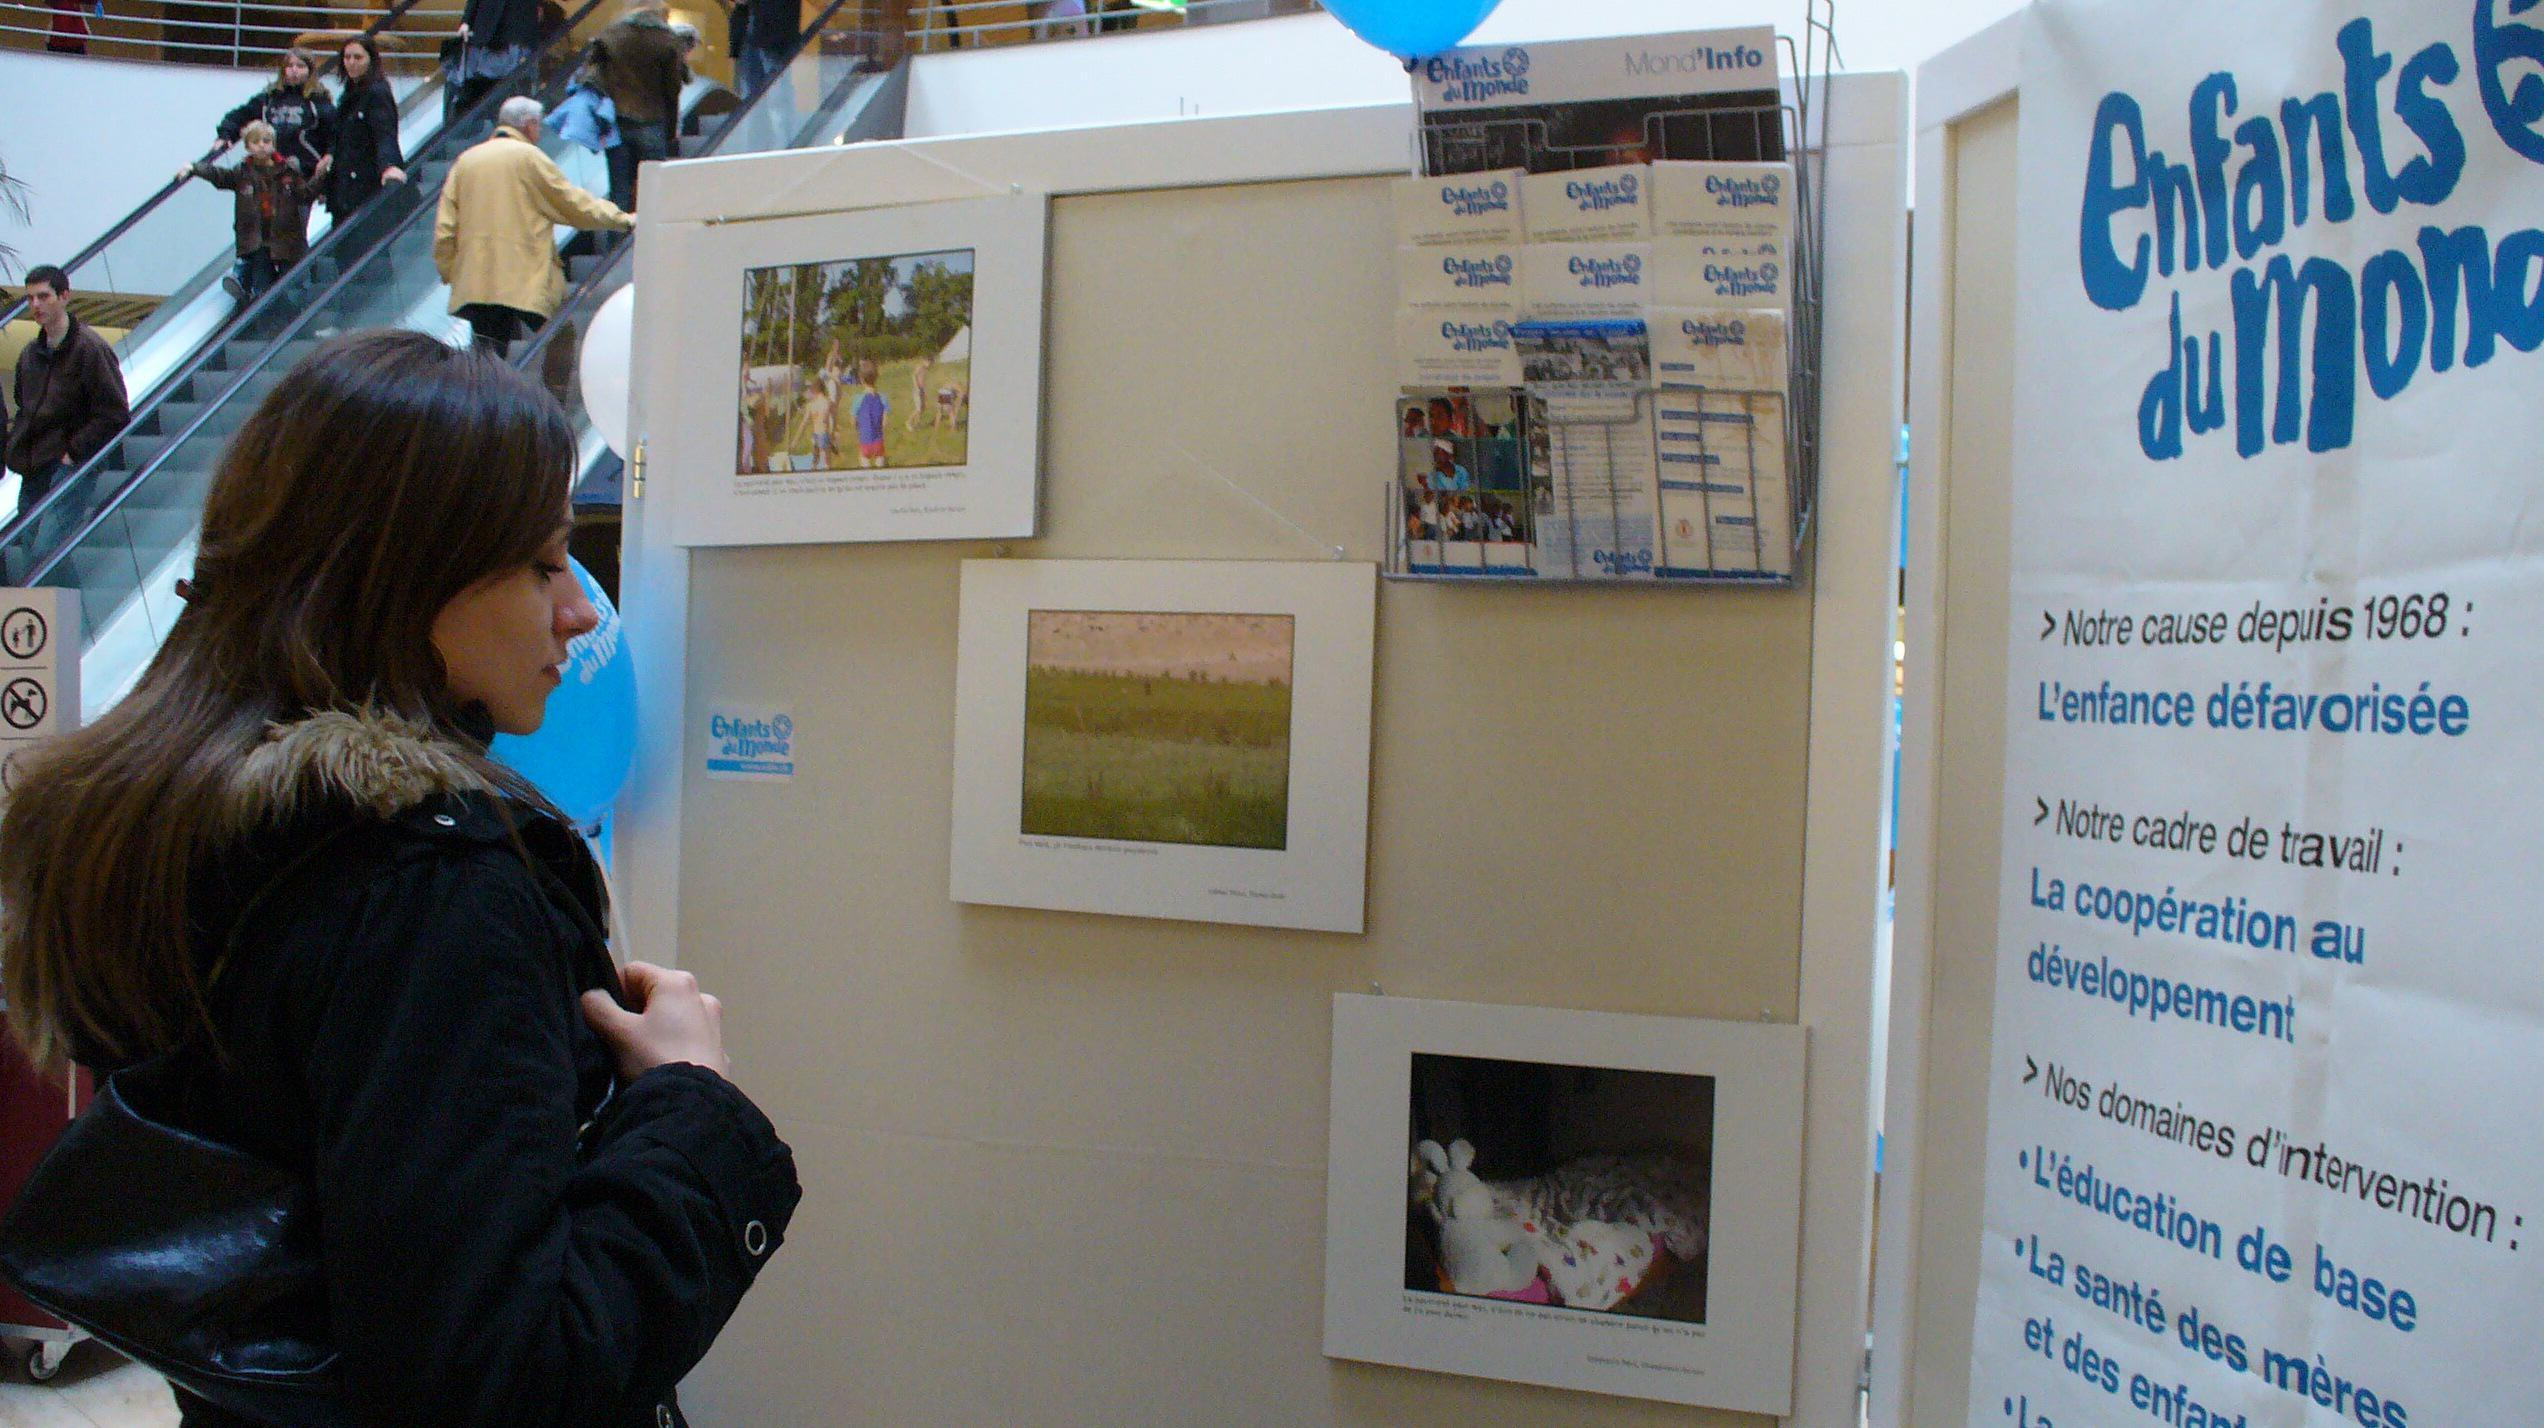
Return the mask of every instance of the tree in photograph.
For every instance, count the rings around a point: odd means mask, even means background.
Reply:
[[[798,270],[794,268],[771,268],[754,270],[747,276],[744,319],[745,365],[751,367],[774,365],[790,361],[790,328]]]
[[[894,287],[893,263],[889,258],[866,258],[833,265],[824,307],[828,331],[846,344],[855,345],[861,340],[885,335],[892,331],[886,302]]]
[[[940,349],[971,320],[973,273],[967,269],[959,271],[939,260],[924,260],[915,265],[905,291],[909,329],[929,352]]]
[[[809,263],[795,266],[795,279],[789,288],[790,310],[787,320],[789,345],[784,360],[798,366],[816,366],[821,360],[825,344],[822,339],[823,264]]]

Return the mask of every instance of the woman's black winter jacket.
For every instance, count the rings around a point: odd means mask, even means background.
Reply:
[[[337,105],[330,149],[334,159],[325,190],[325,205],[339,223],[381,189],[387,167],[404,168],[396,98],[386,81],[368,79],[346,85]]]
[[[278,730],[238,779],[240,842],[198,877],[197,951],[211,966],[213,1028],[228,1059],[202,1101],[213,1130],[277,1163],[308,1170],[315,1184],[333,1332],[349,1406],[383,1428],[660,1428],[681,1422],[672,1387],[697,1363],[779,1242],[800,1194],[791,1151],[738,1088],[705,1067],[669,1064],[617,1085],[609,1052],[578,1009],[582,991],[617,986],[601,930],[602,891],[593,861],[570,829],[492,794],[450,747],[390,718],[329,713]],[[232,1428],[242,1420],[180,1394],[186,1428]]]

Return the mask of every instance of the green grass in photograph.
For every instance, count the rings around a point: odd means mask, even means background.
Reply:
[[[954,416],[937,409],[934,389],[969,386],[969,361],[935,363],[926,385],[931,389],[927,409],[913,413],[911,381],[915,358],[883,363],[876,386],[887,402],[884,463],[888,468],[960,466],[968,462],[969,411],[960,408]],[[840,410],[835,414],[832,469],[856,469],[860,463],[854,408],[859,392],[852,380],[841,387]],[[779,457],[773,465],[792,470],[795,455],[812,456],[814,444],[805,412],[799,407],[788,416],[783,432],[774,445]]]
[[[1286,682],[1239,683],[1077,672],[1028,666],[1022,830],[1029,834],[1285,850],[1291,690]]]

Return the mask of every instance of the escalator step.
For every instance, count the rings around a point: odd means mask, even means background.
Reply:
[[[120,545],[91,541],[74,550],[66,563],[75,582],[83,594],[83,614],[92,608],[102,616],[110,612],[136,588],[131,558]]]
[[[183,510],[146,510],[132,514],[129,524],[130,537],[145,569],[155,567],[195,532],[197,515]]]

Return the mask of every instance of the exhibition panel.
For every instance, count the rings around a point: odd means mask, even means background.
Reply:
[[[1421,1096],[1362,1144],[1403,1173],[1427,1139],[1445,1165],[1523,1195],[1535,1158],[1648,1206],[1654,1245],[1613,1249],[1676,1270],[1553,1281],[1554,1302],[1512,1305],[1551,1345],[1561,1322],[1742,1325],[1740,1387],[1675,1386],[1665,1398],[1764,1407],[1790,1365],[1791,1420],[1854,1422],[1869,1218],[1872,956],[1904,285],[1904,88],[1895,76],[1832,81],[1822,512],[1790,589],[1502,590],[1488,598],[1441,584],[1370,585],[1370,493],[1393,478],[1400,419],[1384,322],[1394,302],[1396,215],[1391,185],[1413,153],[1410,104],[862,147],[671,166],[650,175],[640,240],[634,433],[648,443],[646,496],[630,504],[624,599],[647,711],[619,869],[638,955],[678,958],[737,1011],[728,1027],[738,1073],[793,1136],[826,1211],[799,1222],[779,1263],[689,1386],[702,1421],[1468,1422],[1537,1410],[1585,1423],[1753,1421],[1721,1408],[1664,1407],[1627,1379],[1526,1376],[1603,1391],[1560,1398],[1484,1378],[1327,1359],[1328,1150],[1338,992],[1413,1016],[1432,999],[1493,1005],[1554,1030],[1481,1033],[1401,1067]],[[972,454],[933,444],[988,411],[993,385],[956,380],[947,215],[975,203],[1047,209],[1032,537],[945,530],[934,540],[738,533],[711,511],[759,482],[959,505]],[[965,883],[958,828],[1041,854],[1240,870],[1329,842],[1317,778],[1365,789],[1367,850],[1349,918],[1244,926],[1206,910],[1236,900],[1277,901],[1278,881],[1214,881],[1201,920],[1048,909],[1112,907],[1143,875],[1090,872],[1086,891]],[[1733,1076],[1721,1060],[1647,1062],[1575,1014],[1616,1013],[1662,1039],[1701,1018],[1781,1041],[1773,1057]],[[1375,651],[1349,655],[1320,595],[1257,588],[1276,570],[1357,580]],[[1360,658],[1367,702],[1364,779],[1348,725],[1317,733],[1320,667]],[[1685,1177],[1766,1189],[1797,1242],[1751,1218],[1704,1222]],[[1455,1109],[1559,1094],[1579,1132],[1527,1139]],[[1585,1169],[1672,1116],[1692,1161]],[[1564,1068],[1543,1090],[1492,1091],[1504,1053]],[[1494,1301],[1398,1277],[1389,1299],[1443,1307]],[[757,233],[852,237],[773,257]],[[1750,1268],[1711,1278],[1707,1235]],[[754,306],[746,274],[789,272]]]

